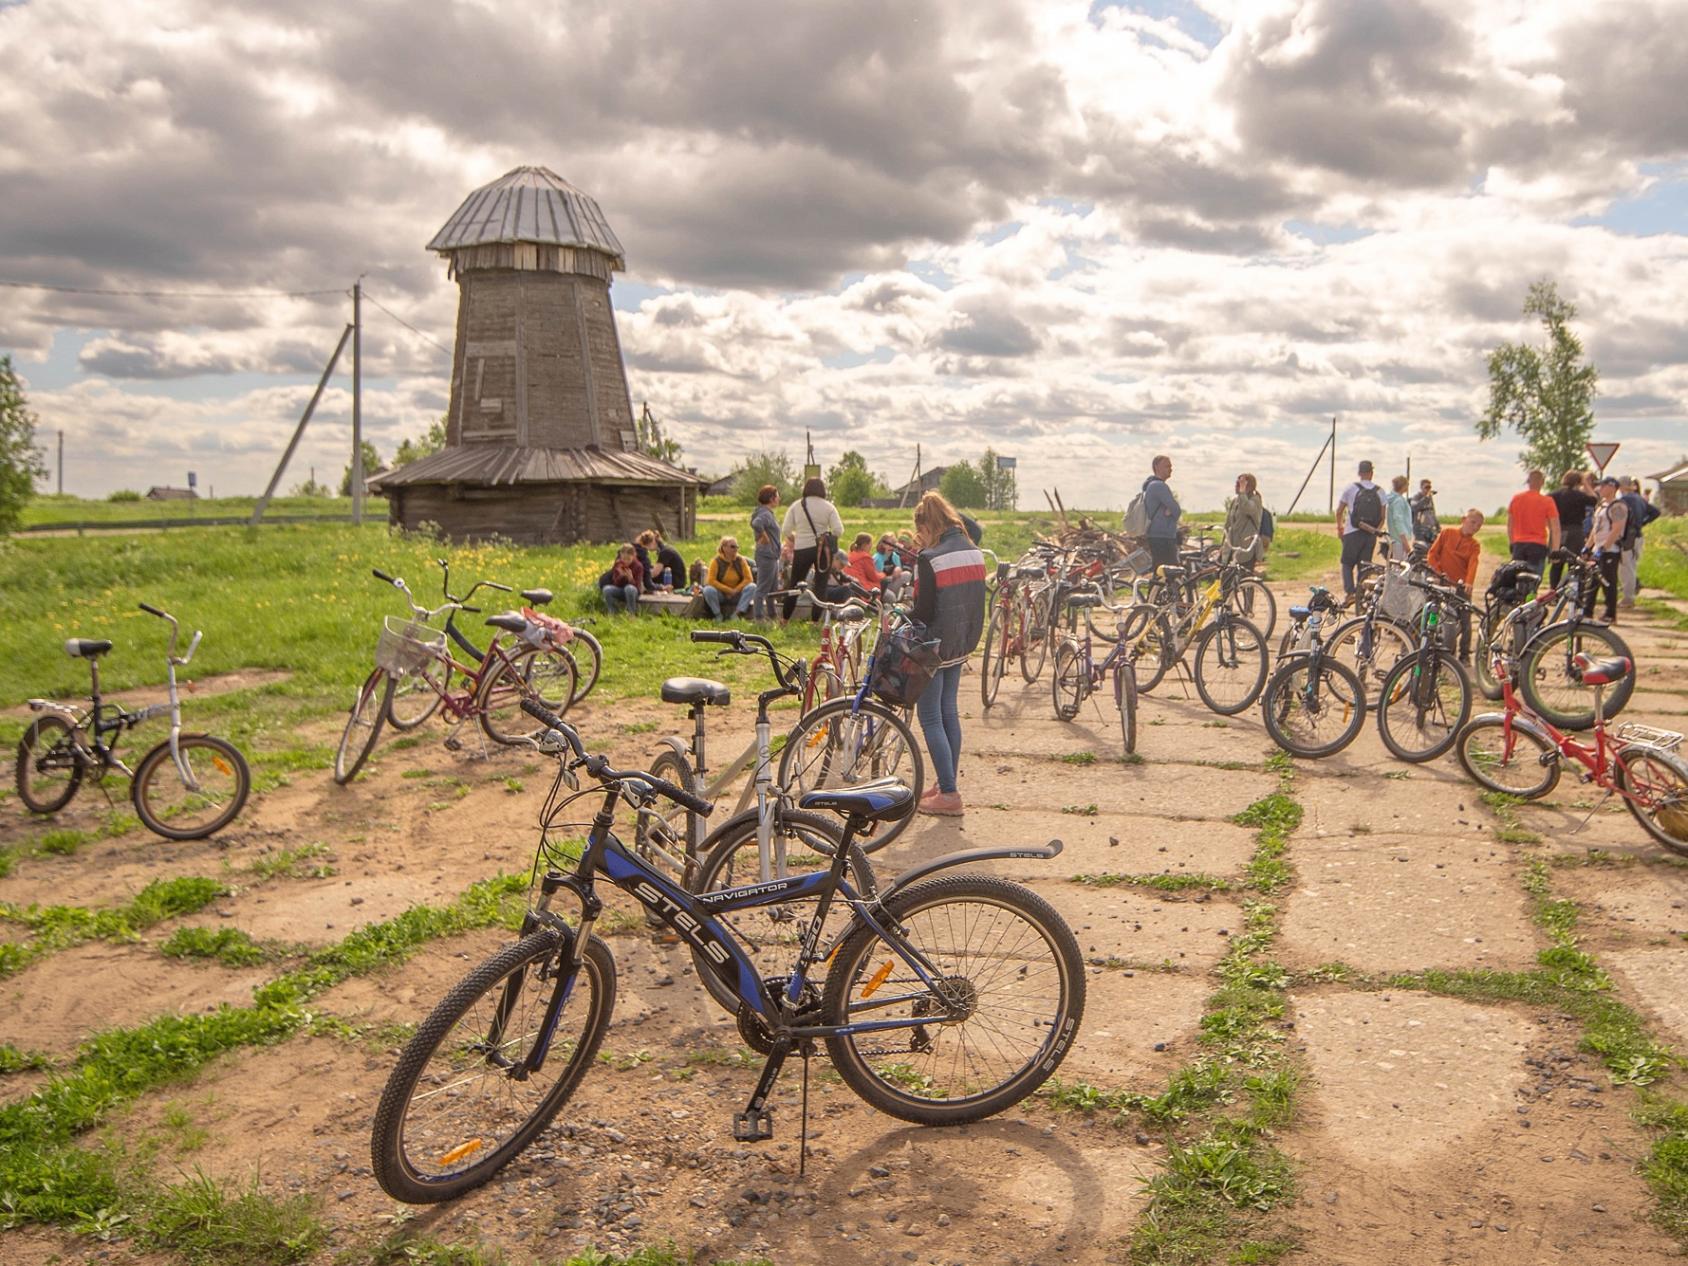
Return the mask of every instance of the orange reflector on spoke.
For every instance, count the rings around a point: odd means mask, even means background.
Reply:
[[[892,969],[893,960],[886,960],[881,967],[877,970],[864,987],[861,995],[863,999],[870,997],[887,979]]]
[[[212,762],[215,768],[221,773],[225,775],[232,775],[233,771],[232,765],[220,755],[213,755]]]
[[[452,1164],[474,1153],[483,1147],[483,1140],[477,1137],[451,1150],[440,1156],[437,1163],[441,1165],[447,1165]]]

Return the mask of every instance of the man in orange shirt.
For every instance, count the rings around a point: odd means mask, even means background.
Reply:
[[[1545,480],[1544,472],[1537,469],[1527,472],[1527,487],[1512,498],[1508,508],[1508,531],[1512,558],[1526,563],[1538,576],[1542,574],[1549,554],[1560,545],[1561,526],[1559,522],[1557,505],[1542,490]]]
[[[1442,529],[1427,554],[1426,563],[1433,571],[1468,595],[1473,592],[1481,549],[1475,536],[1484,523],[1484,515],[1474,508],[1468,510],[1458,527]],[[1462,617],[1458,653],[1463,660],[1470,660],[1471,618],[1468,610]]]

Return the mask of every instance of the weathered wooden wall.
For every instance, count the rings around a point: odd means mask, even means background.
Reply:
[[[395,487],[388,492],[390,523],[414,531],[425,522],[435,524],[452,540],[470,541],[496,535],[525,544],[557,544],[628,541],[647,527],[659,526],[665,535],[679,540],[691,536],[695,528],[695,494],[690,488],[575,484],[539,484],[486,488],[428,484]]]
[[[634,423],[607,282],[591,276],[545,272],[471,269],[459,272],[460,298],[447,431],[448,445],[489,442],[530,447],[631,449]]]

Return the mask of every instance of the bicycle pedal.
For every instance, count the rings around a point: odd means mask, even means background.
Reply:
[[[745,1142],[764,1141],[773,1138],[773,1114],[771,1109],[748,1109],[733,1116],[733,1136],[736,1141]]]
[[[454,737],[449,737],[444,740],[444,747],[449,751],[456,752],[462,750],[462,741]]]

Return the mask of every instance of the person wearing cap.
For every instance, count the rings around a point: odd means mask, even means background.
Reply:
[[[1342,577],[1347,600],[1352,603],[1356,592],[1356,574],[1359,566],[1371,561],[1379,535],[1384,531],[1385,505],[1382,492],[1372,478],[1374,465],[1369,460],[1358,463],[1357,479],[1345,488],[1337,501],[1336,526],[1342,543],[1341,562]]]
[[[1616,623],[1619,586],[1618,571],[1623,537],[1627,526],[1628,508],[1618,496],[1619,483],[1616,477],[1606,476],[1598,484],[1600,501],[1594,512],[1590,534],[1584,552],[1592,556],[1597,566],[1598,578],[1584,597],[1584,615],[1592,619],[1597,593],[1602,587],[1606,591],[1604,624]]]
[[[1422,479],[1417,493],[1409,499],[1415,538],[1427,544],[1434,542],[1440,531],[1434,502],[1435,492],[1431,479]]]
[[[1532,469],[1527,473],[1527,487],[1513,496],[1508,507],[1508,531],[1512,559],[1525,562],[1538,576],[1542,575],[1550,553],[1559,546],[1561,529],[1558,509],[1553,500],[1542,492],[1546,474],[1539,469]]]

